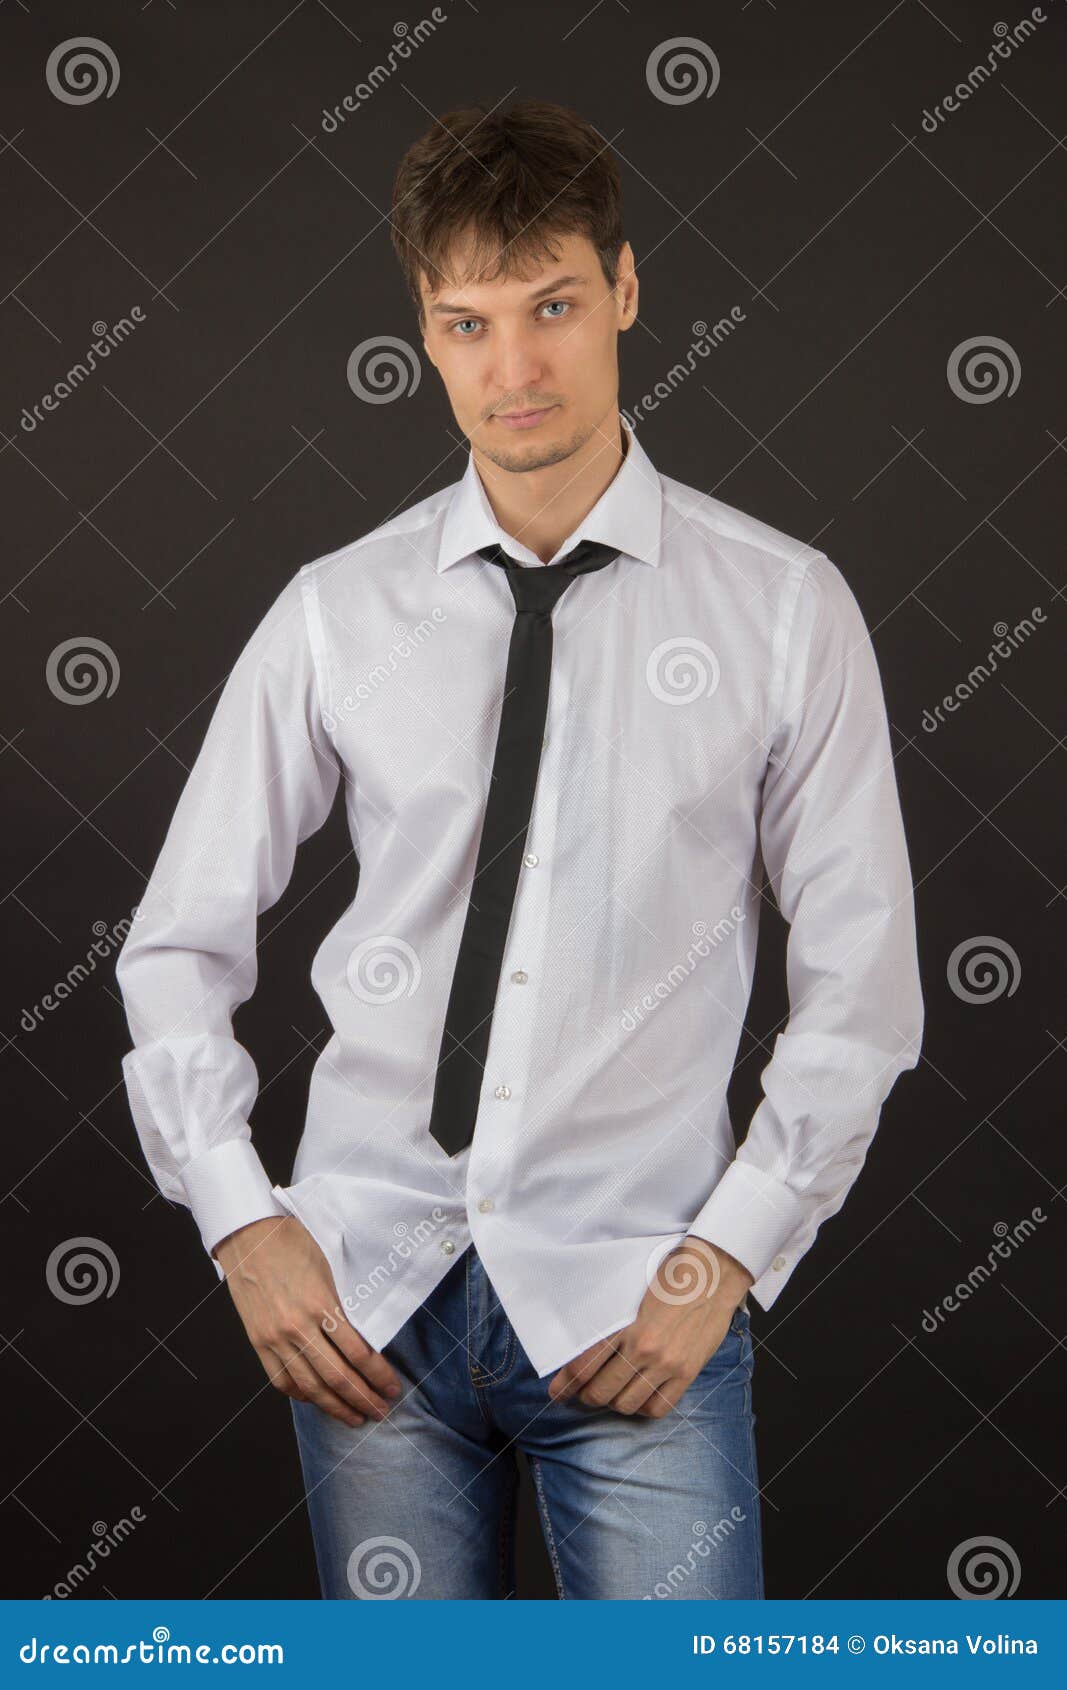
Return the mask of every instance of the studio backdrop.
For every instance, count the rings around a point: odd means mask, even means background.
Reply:
[[[660,470],[827,552],[860,601],[881,669],[914,881],[927,1019],[920,1063],[894,1087],[857,1185],[769,1312],[751,1307],[768,1596],[1062,1596],[1065,1155],[1064,528],[1067,524],[1063,100],[1067,7],[866,0],[822,6],[443,3],[417,15],[346,0],[145,6],[7,5],[0,16],[4,579],[4,1400],[5,1596],[285,1598],[318,1594],[289,1402],[269,1386],[187,1212],[158,1194],[135,1137],[120,1065],[130,1042],[113,965],[228,672],[263,612],[300,565],[341,546],[461,475],[468,456],[406,297],[388,234],[392,174],[404,149],[451,105],[535,95],[582,112],[617,155],[640,285],[640,320],[621,342],[620,404]],[[329,1031],[307,975],[312,952],[359,886],[339,798],[326,825],[303,845],[285,896],[260,919],[258,989],[234,1021],[261,1077],[252,1132],[273,1181],[289,1181],[314,1059]],[[766,888],[757,975],[729,1095],[734,1122],[750,1120],[773,1043],[787,1016],[784,925]],[[524,1478],[519,1597],[556,1594]]]

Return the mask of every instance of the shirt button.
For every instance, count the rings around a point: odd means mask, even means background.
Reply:
[[[481,1212],[486,1213],[491,1212],[494,1207],[493,1200],[489,1198],[484,1198],[479,1201],[478,1207]]]
[[[502,1084],[496,1088],[494,1094],[496,1098],[503,1100],[510,1098],[511,1094],[510,1088],[506,1085]]]
[[[446,1240],[442,1242],[441,1247],[442,1252],[446,1254],[452,1254],[455,1250],[455,1243],[451,1240]]]
[[[775,1271],[781,1271],[786,1266],[786,1257],[780,1254],[773,1259],[772,1266]]]
[[[538,864],[539,859],[536,853],[530,852],[526,853],[523,860],[526,866],[532,867]]]
[[[523,984],[527,983],[529,978],[527,973],[521,969],[513,972],[511,978],[514,983]]]

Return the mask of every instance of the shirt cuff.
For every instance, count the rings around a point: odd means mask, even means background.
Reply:
[[[189,1205],[200,1231],[204,1246],[221,1279],[225,1272],[212,1254],[216,1244],[239,1228],[259,1219],[288,1213],[273,1195],[272,1184],[250,1139],[242,1136],[228,1140],[198,1155],[181,1169],[181,1179]]]
[[[753,1276],[752,1293],[765,1310],[771,1306],[804,1250],[789,1252],[784,1248],[791,1239],[795,1240],[808,1217],[807,1207],[789,1188],[750,1163],[735,1158],[687,1230],[736,1258]]]

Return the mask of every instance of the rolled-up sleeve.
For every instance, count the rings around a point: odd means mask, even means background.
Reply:
[[[122,1064],[133,1120],[151,1172],[164,1197],[190,1208],[219,1276],[213,1247],[240,1226],[283,1211],[252,1141],[248,1118],[259,1089],[253,1057],[233,1036],[232,1014],[255,988],[257,916],[277,902],[291,877],[297,845],[326,821],[341,777],[337,757],[323,722],[323,684],[315,661],[316,600],[308,570],[293,576],[266,611],[223,687],[115,968],[133,1043]]]
[[[777,903],[789,927],[787,946],[788,1019],[760,1076],[764,1093],[742,1144],[689,1230],[736,1257],[754,1277],[753,1296],[769,1310],[825,1219],[839,1210],[862,1167],[885,1099],[899,1074],[918,1062],[924,1018],[917,954],[913,886],[894,770],[890,733],[876,658],[859,605],[840,570],[820,553],[806,561],[794,586],[777,718],[763,783],[760,825],[762,855]]]

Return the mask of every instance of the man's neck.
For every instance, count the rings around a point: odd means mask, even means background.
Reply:
[[[505,470],[475,453],[476,467],[493,512],[503,531],[522,543],[547,564],[611,484],[625,457],[628,446],[616,408],[574,455],[543,469],[520,473]]]

